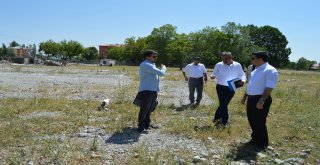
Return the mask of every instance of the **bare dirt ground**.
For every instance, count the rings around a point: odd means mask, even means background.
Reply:
[[[0,98],[32,98],[36,97],[41,98],[57,98],[61,97],[69,99],[85,99],[102,101],[103,99],[110,98],[112,102],[119,94],[119,89],[130,86],[133,82],[128,75],[122,72],[104,69],[98,70],[82,70],[59,67],[41,68],[24,67],[19,69],[5,65],[0,67]],[[180,106],[189,103],[187,82],[181,81],[169,81],[161,81],[160,86],[161,90],[159,94],[159,103],[166,105],[174,104],[176,106]],[[204,91],[202,102],[203,105],[207,105],[214,104],[212,100]],[[133,96],[130,92],[127,96],[131,99]],[[132,89],[131,90],[136,91],[136,89]]]

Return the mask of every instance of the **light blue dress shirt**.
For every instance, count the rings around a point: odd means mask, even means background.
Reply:
[[[278,72],[274,67],[270,65],[266,62],[260,66],[255,68],[255,70],[251,72],[251,78],[248,85],[247,90],[247,94],[250,95],[262,95],[264,92],[265,88],[275,88],[276,85],[278,81]]]
[[[145,60],[140,64],[139,71],[140,80],[139,89],[138,91],[157,91],[158,93],[159,89],[159,76],[164,76],[166,71],[166,67],[165,66],[160,69],[156,68],[156,65],[150,61],[149,60]]]

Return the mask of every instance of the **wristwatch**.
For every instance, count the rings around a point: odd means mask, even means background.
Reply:
[[[260,98],[258,102],[261,104],[264,104],[265,102],[266,101],[262,98]]]

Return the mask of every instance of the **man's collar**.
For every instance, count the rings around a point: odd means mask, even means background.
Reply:
[[[233,59],[229,65],[224,63],[223,61],[221,62],[225,65],[226,65],[230,66],[234,64],[234,63]]]
[[[146,62],[154,64],[152,63],[155,63],[147,59],[145,59]]]
[[[265,63],[261,65],[258,67],[255,68],[257,69],[262,68],[262,69],[266,68],[266,67],[268,63],[269,62],[265,62]]]

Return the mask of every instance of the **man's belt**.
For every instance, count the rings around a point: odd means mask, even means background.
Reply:
[[[248,98],[261,98],[263,96],[261,95],[248,95]]]
[[[203,79],[203,77],[197,77],[199,78],[191,77],[189,78],[194,79]]]

